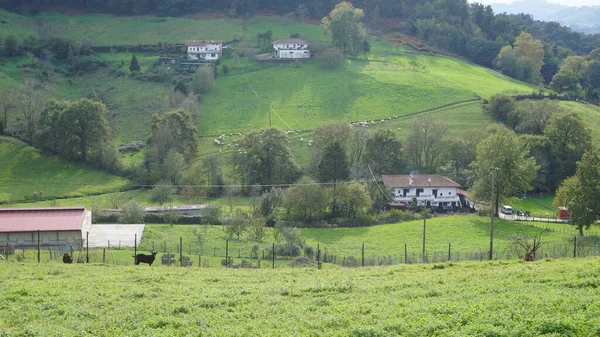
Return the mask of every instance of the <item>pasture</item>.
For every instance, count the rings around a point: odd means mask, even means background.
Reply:
[[[144,266],[116,266],[96,264],[46,265],[0,261],[0,275],[3,290],[0,294],[0,335],[8,337],[25,336],[264,336],[577,336],[594,336],[600,333],[600,298],[596,289],[600,283],[600,270],[597,258],[584,259],[550,259],[529,263],[517,261],[472,263],[450,263],[434,265],[409,265],[328,270],[304,269],[283,269],[159,268]]]
[[[41,199],[46,199],[83,196],[90,194],[101,194],[119,190],[125,187],[130,182],[126,179],[112,175],[88,165],[70,162],[62,159],[57,156],[46,155],[39,152],[32,147],[11,138],[0,137],[0,186],[0,201],[19,201]],[[38,192],[38,197],[34,196],[34,192]]]

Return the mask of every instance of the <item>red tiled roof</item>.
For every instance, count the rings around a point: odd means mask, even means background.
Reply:
[[[286,38],[288,39],[283,39],[277,40],[272,42],[272,44],[307,44],[307,41],[301,39],[295,38]]]
[[[387,188],[397,188],[420,187],[455,187],[460,188],[461,186],[455,182],[448,178],[437,174],[433,175],[417,174],[411,175],[386,175],[382,176],[382,180]]]
[[[221,40],[189,40],[184,44],[187,46],[203,46],[207,44],[221,44],[224,42]]]
[[[0,208],[0,232],[27,232],[40,230],[41,231],[74,231],[81,230],[85,219],[86,207],[56,207],[52,208]]]

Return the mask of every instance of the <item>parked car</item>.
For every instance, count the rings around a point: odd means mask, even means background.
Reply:
[[[514,213],[514,211],[512,207],[507,205],[503,205],[501,209],[501,213],[508,215],[513,215]]]

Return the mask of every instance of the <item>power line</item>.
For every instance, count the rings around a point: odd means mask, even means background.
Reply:
[[[271,105],[260,96],[256,91],[249,80],[245,71],[240,61],[239,57],[237,57],[237,61],[240,68],[248,84],[255,95],[260,101],[264,103],[269,105],[269,109],[287,126],[290,131],[293,131],[293,128],[282,119],[282,118]]]
[[[393,202],[394,200],[389,197],[381,188],[376,178],[375,177],[371,168],[369,164],[368,167],[374,182],[375,182],[377,186],[380,191],[388,200]]]

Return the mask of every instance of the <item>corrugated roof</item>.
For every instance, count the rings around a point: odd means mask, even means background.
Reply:
[[[0,232],[27,232],[40,230],[41,231],[73,231],[82,230],[85,219],[86,207],[57,207],[53,208],[0,208]]]
[[[448,178],[440,175],[412,174],[414,175],[386,175],[382,176],[382,180],[387,188],[398,188],[421,187],[453,187],[460,188],[461,186],[455,182]]]
[[[272,44],[307,44],[307,41],[301,39],[295,38],[285,38],[287,39],[282,39],[272,42]]]
[[[185,46],[204,46],[207,44],[222,44],[223,42],[223,40],[187,40],[185,44],[187,45]]]

